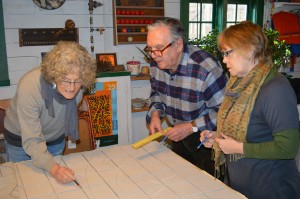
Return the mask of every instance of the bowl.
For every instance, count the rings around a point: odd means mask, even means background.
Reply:
[[[140,109],[144,107],[145,105],[145,99],[141,98],[136,98],[131,100],[131,104],[133,109]]]

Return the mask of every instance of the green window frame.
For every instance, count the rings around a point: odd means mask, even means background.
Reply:
[[[230,5],[230,6],[234,7],[235,11],[235,13],[233,13],[234,19],[232,20],[228,19],[230,18],[230,12],[228,16],[228,11],[227,13],[226,23],[226,27],[228,27],[228,26],[236,24],[243,20],[246,20],[248,15],[247,9],[246,11],[246,18],[244,19],[240,19],[238,18],[239,12],[238,8],[241,6],[246,6],[248,10],[249,5],[248,7],[247,1],[243,0],[228,0],[227,9],[228,10],[229,3]]]
[[[180,18],[185,30],[187,35],[189,35],[189,24],[191,23],[189,20],[189,4],[192,3],[212,3],[213,7],[212,15],[212,29],[218,29],[220,32],[226,28],[227,22],[227,5],[230,4],[246,4],[247,6],[247,20],[250,20],[255,23],[261,26],[263,26],[263,17],[264,5],[264,1],[258,0],[250,0],[252,1],[246,0],[181,0],[180,5]],[[229,21],[232,23],[236,23],[237,18],[233,21]],[[200,19],[198,23],[203,23]],[[201,30],[199,30],[199,35],[201,35]],[[194,23],[196,22],[191,22]],[[201,26],[200,24],[199,27]]]
[[[203,0],[199,1],[193,0],[195,1],[190,1],[188,7],[189,9],[193,8],[189,12],[188,20],[189,26],[188,28],[189,36],[194,35],[194,39],[199,37],[204,36],[209,33],[209,32],[212,28],[213,22],[213,13],[208,13],[203,14],[207,8],[209,10],[213,8],[213,4],[212,0]]]
[[[0,12],[1,10],[0,19],[0,86],[9,86],[10,84],[10,82],[8,72],[7,56],[6,51],[5,34],[4,28],[4,24],[3,7],[2,0],[0,0]]]

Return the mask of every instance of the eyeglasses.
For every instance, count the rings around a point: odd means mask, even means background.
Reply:
[[[153,54],[158,57],[162,57],[163,56],[163,52],[167,49],[174,44],[174,41],[170,43],[162,49],[160,50],[152,50],[152,48],[148,46],[145,47],[144,50],[150,57],[152,57],[152,53]]]
[[[74,81],[65,80],[61,81],[61,83],[62,85],[67,87],[68,86],[74,85],[76,87],[80,87],[82,85],[82,81],[80,80]]]
[[[228,57],[230,54],[231,52],[232,54],[233,50],[232,48],[231,50],[229,50],[225,52],[221,52],[223,58],[224,57]]]

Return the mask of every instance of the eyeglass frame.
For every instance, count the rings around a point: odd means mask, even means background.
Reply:
[[[75,85],[73,86],[78,87],[82,86],[82,80],[78,81],[73,81],[63,80],[59,82],[64,86],[68,86]]]
[[[154,53],[154,55],[158,57],[162,57],[163,56],[163,52],[170,47],[176,42],[174,41],[171,42],[166,46],[162,49],[160,50],[151,50],[149,49],[150,50],[146,49],[149,48],[153,49],[151,47],[147,46],[143,49],[145,53],[151,57],[152,57],[152,53]],[[160,52],[161,54],[162,55],[158,55],[155,53]]]
[[[230,50],[223,52],[221,50],[221,54],[223,58],[226,57],[228,57],[234,50],[235,49],[230,49]]]

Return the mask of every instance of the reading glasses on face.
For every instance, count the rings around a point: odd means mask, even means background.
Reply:
[[[77,87],[81,86],[82,85],[82,81],[74,81],[64,80],[60,82],[62,83],[61,84],[65,86],[69,86],[73,85]]]
[[[144,49],[145,52],[151,57],[152,57],[152,53],[153,54],[158,57],[162,57],[163,56],[163,52],[167,49],[174,44],[174,41],[170,43],[162,49],[160,50],[152,50],[152,47],[146,46]]]
[[[233,52],[233,49],[223,52],[221,52],[222,57],[228,57],[230,54],[231,53]]]

